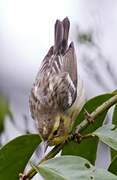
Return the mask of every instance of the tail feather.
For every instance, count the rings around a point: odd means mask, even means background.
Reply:
[[[64,54],[67,48],[68,44],[68,39],[69,33],[70,23],[68,18],[66,17],[62,22],[64,31],[62,44],[62,48],[61,53]]]
[[[59,53],[63,39],[63,31],[64,33],[63,29],[63,25],[61,21],[60,20],[56,20],[55,27],[55,42],[54,49],[54,53]]]
[[[58,53],[57,54],[59,53],[64,54],[67,48],[68,42],[69,31],[70,25],[69,19],[66,17],[66,18],[62,20],[64,21],[57,20],[55,24],[55,42],[54,49],[54,53]]]

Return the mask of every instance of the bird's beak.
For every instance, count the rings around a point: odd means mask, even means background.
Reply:
[[[45,153],[48,147],[48,140],[44,141],[44,153]]]

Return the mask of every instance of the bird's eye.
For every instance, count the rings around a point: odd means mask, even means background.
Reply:
[[[56,136],[58,131],[56,129],[53,134],[55,136]]]

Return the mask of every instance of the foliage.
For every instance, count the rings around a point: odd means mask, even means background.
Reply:
[[[0,98],[0,132],[1,134],[4,130],[4,121],[6,116],[9,116],[11,119],[12,115],[11,112],[9,108],[9,105],[5,98],[4,99],[1,95]]]
[[[70,179],[77,180],[75,179],[84,180],[90,179],[101,180],[99,179],[106,180],[112,180],[117,179],[117,138],[117,105],[115,106],[112,119],[112,124],[103,125],[106,115],[111,106],[115,105],[117,102],[117,93],[111,93],[107,94],[100,95],[91,99],[87,101],[77,117],[74,125],[73,130],[69,137],[67,141],[60,144],[54,147],[49,153],[45,155],[39,163],[35,165],[36,164],[31,163],[32,168],[26,174],[20,175],[20,180],[31,179],[38,172],[44,179],[51,180],[49,179],[55,180],[59,179],[60,180]],[[0,179],[8,180],[10,176],[12,180],[17,180],[19,175],[19,174],[23,172],[32,154],[35,150],[37,146],[41,143],[41,138],[37,135],[31,134],[29,135],[25,135],[18,137],[13,140],[9,142],[0,149]],[[100,169],[96,168],[95,165],[97,147],[99,140],[108,145],[111,149],[112,155],[112,160],[108,169],[109,170]],[[55,157],[59,152],[61,150],[61,157]],[[92,119],[92,123],[88,120],[88,115]],[[86,116],[85,111],[89,111]]]
[[[14,180],[18,179],[19,175],[19,173],[23,171],[28,161],[36,148],[41,141],[38,135],[30,134],[32,135],[26,135],[20,136],[11,141],[7,144],[1,148],[0,153],[0,179],[2,180],[2,179],[6,180],[10,178],[8,177],[13,177],[10,179]]]
[[[63,157],[58,157],[47,161],[41,164],[37,167],[38,166],[34,166],[34,167],[38,173],[39,172],[45,179],[51,180],[53,179],[62,180],[66,180],[64,179],[72,180],[70,179],[76,180],[81,179],[79,180],[94,179],[99,179],[104,180],[106,175],[106,179],[111,180],[109,179],[113,180],[117,178],[117,177],[108,172],[108,171],[100,169],[96,169],[95,167],[90,164],[90,162],[85,159],[78,156],[61,156]]]

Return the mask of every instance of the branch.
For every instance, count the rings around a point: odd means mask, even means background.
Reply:
[[[94,111],[90,114],[90,119],[94,120],[101,114],[106,110],[107,110],[112,106],[117,103],[117,95],[114,95],[114,96],[105,102],[101,105]],[[65,142],[62,143],[56,146],[38,163],[38,165],[45,161],[54,157],[55,157],[56,153],[57,155],[63,147],[65,143]],[[24,174],[20,174],[19,177],[20,175],[20,180],[28,180],[32,179],[33,176],[37,173],[35,169],[33,168],[32,167],[26,175]],[[90,123],[86,117],[80,124],[76,127],[75,134],[79,134],[83,129],[87,127]],[[85,137],[88,138],[88,136]],[[89,136],[90,138],[90,133]],[[71,135],[70,136],[71,138]]]
[[[112,106],[117,103],[117,95],[114,95],[113,97],[106,101],[90,114],[90,119],[94,120],[93,121],[101,114],[106,110],[107,110]],[[84,131],[84,127],[85,129],[89,123],[90,125],[90,123],[86,117],[80,124],[76,127],[75,134],[79,134],[83,129]]]
[[[45,161],[54,157],[55,157],[55,155],[59,153],[61,149],[62,149],[65,142],[62,143],[56,146],[45,156],[44,155],[44,159],[43,157],[38,164],[36,165],[38,165]],[[31,168],[27,174],[19,174],[20,180],[28,180],[32,179],[32,177],[38,172],[33,168]]]

